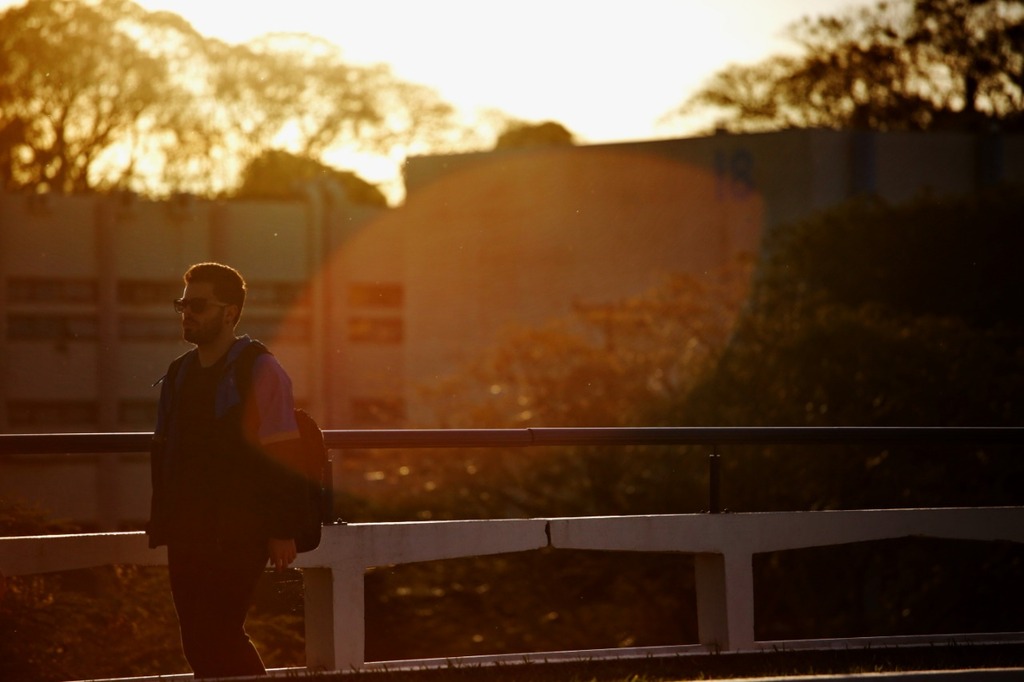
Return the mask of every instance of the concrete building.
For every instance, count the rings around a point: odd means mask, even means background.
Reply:
[[[413,158],[406,167],[407,199],[401,207],[383,210],[354,207],[333,187],[308,186],[304,199],[291,202],[216,202],[183,197],[159,203],[131,197],[0,196],[0,432],[141,431],[152,427],[159,379],[169,360],[187,349],[169,302],[181,293],[180,275],[192,263],[215,259],[237,266],[249,280],[250,294],[239,329],[267,342],[293,376],[297,398],[327,429],[423,425],[428,413],[416,389],[456,370],[510,325],[535,324],[567,314],[575,302],[604,303],[646,290],[669,272],[705,273],[741,253],[755,253],[763,233],[865,193],[899,204],[921,194],[961,194],[995,183],[1024,183],[1024,137],[816,131],[789,132]],[[0,492],[32,486],[7,461]],[[61,502],[71,517],[96,517],[98,495],[89,503]],[[145,510],[134,494],[116,517],[136,521]],[[138,489],[141,465],[120,485]]]

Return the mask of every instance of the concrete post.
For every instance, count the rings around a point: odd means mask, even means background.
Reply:
[[[305,615],[306,665],[309,671],[356,670],[363,668],[365,652],[365,627],[364,572],[360,566],[346,565],[334,570],[328,567],[303,568]]]
[[[752,556],[748,554],[699,553],[695,555],[695,576],[698,618],[698,636],[701,644],[715,647],[723,652],[754,649],[754,605]]]

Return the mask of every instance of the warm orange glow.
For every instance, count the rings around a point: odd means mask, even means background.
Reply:
[[[338,2],[331,0],[299,0],[261,5],[258,11],[239,10],[238,5],[200,0],[139,0],[146,9],[170,11],[185,17],[200,33],[239,43],[269,32],[303,32],[321,36],[338,45],[352,61],[389,63],[402,78],[435,87],[445,99],[464,109],[495,108],[527,121],[556,120],[586,143],[664,137],[668,131],[658,130],[657,120],[715,71],[732,62],[752,62],[780,49],[782,28],[805,15],[833,14],[853,5],[873,5],[875,0],[722,0],[713,3],[690,0],[638,0],[628,3],[595,3],[588,0],[526,0],[501,8],[469,0]]]

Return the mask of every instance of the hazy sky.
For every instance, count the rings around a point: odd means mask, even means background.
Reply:
[[[338,45],[352,61],[387,62],[404,79],[432,86],[450,103],[466,108],[493,107],[528,121],[555,120],[566,126],[585,143],[663,137],[680,132],[656,127],[657,118],[679,103],[709,75],[731,62],[752,62],[785,48],[783,28],[804,15],[831,15],[850,7],[875,4],[874,0],[520,0],[499,3],[488,0],[289,0],[272,3],[248,3],[217,0],[140,0],[142,7],[172,11],[186,18],[200,33],[236,43],[273,31],[296,31],[319,35]]]

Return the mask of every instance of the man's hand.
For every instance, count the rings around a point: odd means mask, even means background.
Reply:
[[[295,560],[297,553],[294,539],[281,539],[271,538],[268,542],[269,563],[278,571],[283,571]]]

